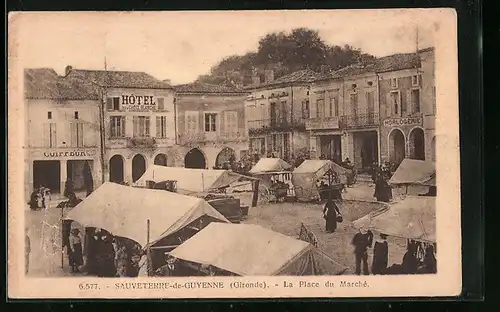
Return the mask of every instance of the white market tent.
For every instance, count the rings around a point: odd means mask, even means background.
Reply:
[[[145,248],[148,243],[147,238],[148,234],[147,224],[150,219],[150,245],[170,235],[174,234],[202,216],[208,216],[221,221],[229,223],[230,222],[203,199],[160,190],[137,188],[106,182],[70,211],[64,219],[76,221],[84,227],[90,227],[101,228],[116,236],[124,237],[135,241]]]
[[[240,276],[307,275],[341,275],[347,268],[333,260],[325,254],[307,242],[275,232],[257,225],[243,224],[234,224],[212,223],[175,249],[170,255],[178,259],[202,265],[209,265]]]
[[[145,187],[148,181],[152,181],[156,183],[169,180],[173,181],[177,181],[177,189],[179,193],[186,194],[192,194],[203,193],[220,188],[227,187],[234,183],[242,181],[248,181],[248,184],[257,179],[246,176],[227,170],[203,169],[195,169],[179,167],[170,167],[155,165],[151,165],[146,171],[136,182],[135,185]]]
[[[249,173],[254,175],[257,174],[263,174],[275,172],[282,172],[288,170],[292,168],[292,166],[283,160],[279,158],[261,158],[252,168],[249,172]]]
[[[354,225],[357,229],[362,227],[371,229],[384,234],[407,239],[411,239],[436,243],[436,210],[435,203],[436,197],[420,196],[408,196],[400,201],[390,205],[388,209],[381,212],[373,213],[367,215],[353,222]]]
[[[395,186],[404,185],[417,185],[432,186],[436,186],[436,170],[434,162],[405,158],[398,167],[394,173],[388,183]]]

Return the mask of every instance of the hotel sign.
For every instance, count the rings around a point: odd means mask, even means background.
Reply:
[[[422,125],[424,119],[420,116],[416,116],[418,117],[398,118],[393,118],[384,120],[383,124],[385,127],[400,126],[405,126]]]
[[[156,108],[156,104],[155,100],[153,96],[148,96],[129,94],[131,95],[122,95],[121,100],[121,104],[122,108],[126,111],[133,112],[146,112],[154,110]]]
[[[322,117],[324,118],[320,118],[306,119],[305,124],[306,130],[316,130],[335,129],[339,129],[339,118],[337,117]]]

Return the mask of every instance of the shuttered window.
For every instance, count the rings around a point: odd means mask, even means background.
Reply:
[[[108,97],[107,100],[107,110],[110,111],[116,111],[120,110],[120,98],[118,97]]]
[[[199,115],[198,111],[186,111],[185,114],[185,132],[188,134],[193,134],[198,133],[198,117]]]
[[[118,138],[125,137],[125,117],[123,116],[111,116],[110,119],[110,137],[113,138]]]
[[[57,131],[56,123],[44,123],[42,132],[43,132],[42,136],[43,146],[44,147],[54,148],[57,147]]]
[[[146,116],[134,116],[133,119],[133,133],[134,137],[149,137],[150,135],[150,117]]]
[[[166,132],[167,134],[166,128],[167,124],[166,123],[166,116],[157,116],[156,119],[156,138],[166,138]]]
[[[70,137],[71,135],[70,146],[73,147],[83,147],[84,145],[83,139],[84,135],[84,123],[80,122],[72,122],[70,125]]]
[[[157,110],[162,111],[166,110],[165,109],[164,104],[164,98],[157,98]]]

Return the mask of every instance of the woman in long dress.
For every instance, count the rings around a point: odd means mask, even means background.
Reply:
[[[82,240],[81,242],[81,240],[78,229],[73,229],[69,238],[69,245],[70,251],[68,255],[69,257],[69,261],[71,268],[71,272],[74,273],[79,272],[79,266],[83,265]]]
[[[337,227],[337,214],[341,214],[337,206],[331,198],[331,194],[328,200],[324,207],[323,213],[326,221],[326,232],[328,233],[334,233]]]
[[[374,248],[374,252],[372,266],[372,274],[376,275],[379,274],[384,274],[387,268],[388,262],[388,248],[387,235],[383,234],[380,234],[380,239],[375,240]]]

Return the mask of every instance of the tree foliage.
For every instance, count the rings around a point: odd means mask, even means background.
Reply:
[[[356,63],[373,61],[374,57],[348,45],[341,46],[325,44],[317,31],[305,28],[295,28],[290,33],[280,32],[270,33],[260,39],[257,52],[251,52],[241,56],[235,55],[227,57],[211,68],[210,74],[199,76],[198,81],[210,83],[232,85],[246,85],[252,82],[252,75],[260,73],[266,69],[274,70],[275,78],[306,68],[319,72],[323,69],[334,70]]]

